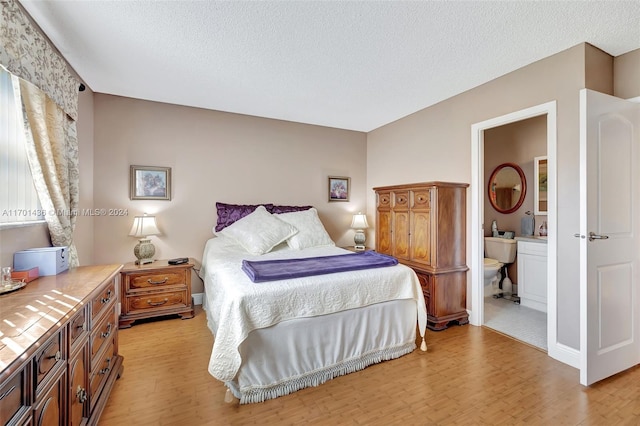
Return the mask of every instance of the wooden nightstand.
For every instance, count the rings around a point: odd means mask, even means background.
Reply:
[[[141,319],[174,314],[178,314],[184,319],[193,318],[194,312],[191,291],[191,271],[194,265],[193,259],[189,259],[188,263],[177,265],[169,265],[166,260],[159,260],[149,264],[139,266],[132,262],[125,264],[121,272],[121,313],[119,321],[119,328],[129,328],[134,321]]]

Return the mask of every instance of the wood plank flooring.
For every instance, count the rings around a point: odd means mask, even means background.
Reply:
[[[214,339],[206,326],[205,313],[197,306],[196,316],[190,320],[171,319],[141,323],[120,331],[119,343],[125,366],[124,375],[116,383],[100,421],[100,426],[123,425],[441,425],[623,425],[640,424],[640,367],[636,367],[588,388],[579,385],[579,371],[547,357],[546,353],[488,329],[469,325],[453,327],[441,332],[427,332],[428,353],[416,351],[398,359],[371,366],[359,372],[337,378],[319,386],[262,403],[245,405],[223,403],[225,387],[206,372]]]

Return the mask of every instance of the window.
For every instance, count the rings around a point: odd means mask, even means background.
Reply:
[[[14,88],[18,83],[17,77],[13,76],[0,66],[0,226],[8,224],[28,223],[41,220],[44,218],[30,172],[25,146],[24,126],[21,109],[17,109]]]

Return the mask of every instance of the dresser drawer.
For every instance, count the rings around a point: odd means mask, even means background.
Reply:
[[[29,395],[28,377],[28,373],[27,369],[23,369],[0,386],[0,424],[5,425],[12,419],[17,416],[20,411],[27,408],[29,404],[28,393]]]
[[[407,191],[402,191],[400,192],[393,192],[393,206],[394,210],[404,210],[408,209],[409,205],[409,192]]]
[[[172,271],[174,270],[166,270],[164,271],[158,271],[136,274],[129,274],[126,279],[127,280],[125,288],[127,292],[138,290],[148,290],[156,288],[174,286],[186,286],[186,272],[183,270]]]
[[[91,370],[89,379],[90,399],[90,409],[92,410],[97,399],[116,361],[116,356],[115,335],[109,341],[106,350],[100,354],[96,361],[95,366]]]
[[[430,297],[431,295],[431,283],[430,276],[426,274],[417,272],[416,274],[420,283],[423,293],[425,297]]]
[[[68,334],[69,338],[69,348],[75,348],[75,343],[80,341],[84,335],[88,334],[88,323],[87,312],[85,307],[84,307],[74,315],[69,324]]]
[[[385,193],[378,193],[377,202],[378,202],[377,207],[380,208],[389,208],[391,204],[391,194],[387,192]]]
[[[103,312],[107,309],[111,302],[115,302],[117,294],[116,291],[115,280],[112,280],[104,289],[99,295],[93,298],[91,303],[92,309],[91,316],[92,322],[96,320],[100,315]]]
[[[90,347],[91,355],[91,359],[95,361],[95,357],[102,347],[110,341],[110,337],[116,333],[117,322],[116,321],[116,308],[114,306],[107,315],[94,325],[91,334],[91,342]]]
[[[187,290],[182,291],[168,292],[140,295],[138,296],[127,296],[125,301],[127,312],[131,314],[156,310],[164,310],[172,308],[179,308],[187,306]]]
[[[412,208],[421,209],[430,209],[430,202],[431,194],[430,190],[426,189],[424,190],[418,190],[412,191]]]
[[[56,369],[55,367],[66,364],[66,354],[64,342],[64,329],[61,329],[43,345],[42,349],[37,352],[34,358],[34,367],[36,379],[36,385],[38,390],[47,377]]]

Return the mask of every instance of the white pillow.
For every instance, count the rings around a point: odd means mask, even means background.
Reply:
[[[301,211],[278,214],[275,215],[282,220],[294,226],[299,232],[291,237],[286,241],[290,248],[298,250],[319,246],[335,246],[334,242],[329,235],[323,225],[318,216],[316,208],[312,208],[307,210]]]
[[[255,211],[233,223],[216,234],[232,238],[246,250],[253,255],[261,255],[270,251],[276,246],[289,238],[299,231],[292,225],[279,219],[268,212],[264,206],[259,206]]]

